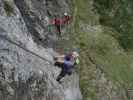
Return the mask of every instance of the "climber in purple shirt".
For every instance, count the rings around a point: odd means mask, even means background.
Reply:
[[[79,55],[76,51],[72,51],[74,52],[64,55],[62,55],[55,57],[55,66],[58,66],[62,68],[61,72],[57,78],[58,79],[56,79],[59,83],[60,81],[64,76],[65,78],[65,75],[68,75],[66,74],[71,75],[72,74],[72,70],[75,64],[79,64],[75,61],[77,61]]]

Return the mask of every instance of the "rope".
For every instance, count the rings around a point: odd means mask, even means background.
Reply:
[[[42,57],[35,53],[29,50],[15,42],[10,39],[6,36],[2,35],[0,35],[0,38],[7,41],[12,44],[15,45],[20,48],[27,52],[32,53],[30,54],[34,55],[39,58],[45,61],[50,62],[48,63],[52,65],[54,64],[47,59],[43,57]]]

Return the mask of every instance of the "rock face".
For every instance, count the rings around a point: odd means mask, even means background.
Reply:
[[[61,85],[55,80],[61,70],[53,65],[53,56],[56,54],[52,48],[54,46],[55,42],[58,38],[58,34],[55,33],[55,28],[50,26],[49,21],[54,15],[58,16],[66,11],[69,12],[69,1],[65,0],[0,0],[0,100],[82,100],[82,98],[79,87],[79,81],[78,76],[75,72],[72,76],[66,76]]]

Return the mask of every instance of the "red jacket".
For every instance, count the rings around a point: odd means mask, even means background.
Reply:
[[[63,20],[64,25],[65,24],[68,23],[71,19],[71,17],[69,16],[65,16]]]
[[[56,18],[51,21],[51,24],[58,25],[62,25],[68,23],[71,19],[71,17],[70,16],[66,16],[62,19]]]

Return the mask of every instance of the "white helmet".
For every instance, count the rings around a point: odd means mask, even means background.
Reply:
[[[69,14],[66,12],[63,14],[66,16]]]
[[[74,57],[79,57],[79,56],[78,52],[74,51],[72,53],[73,58]]]

